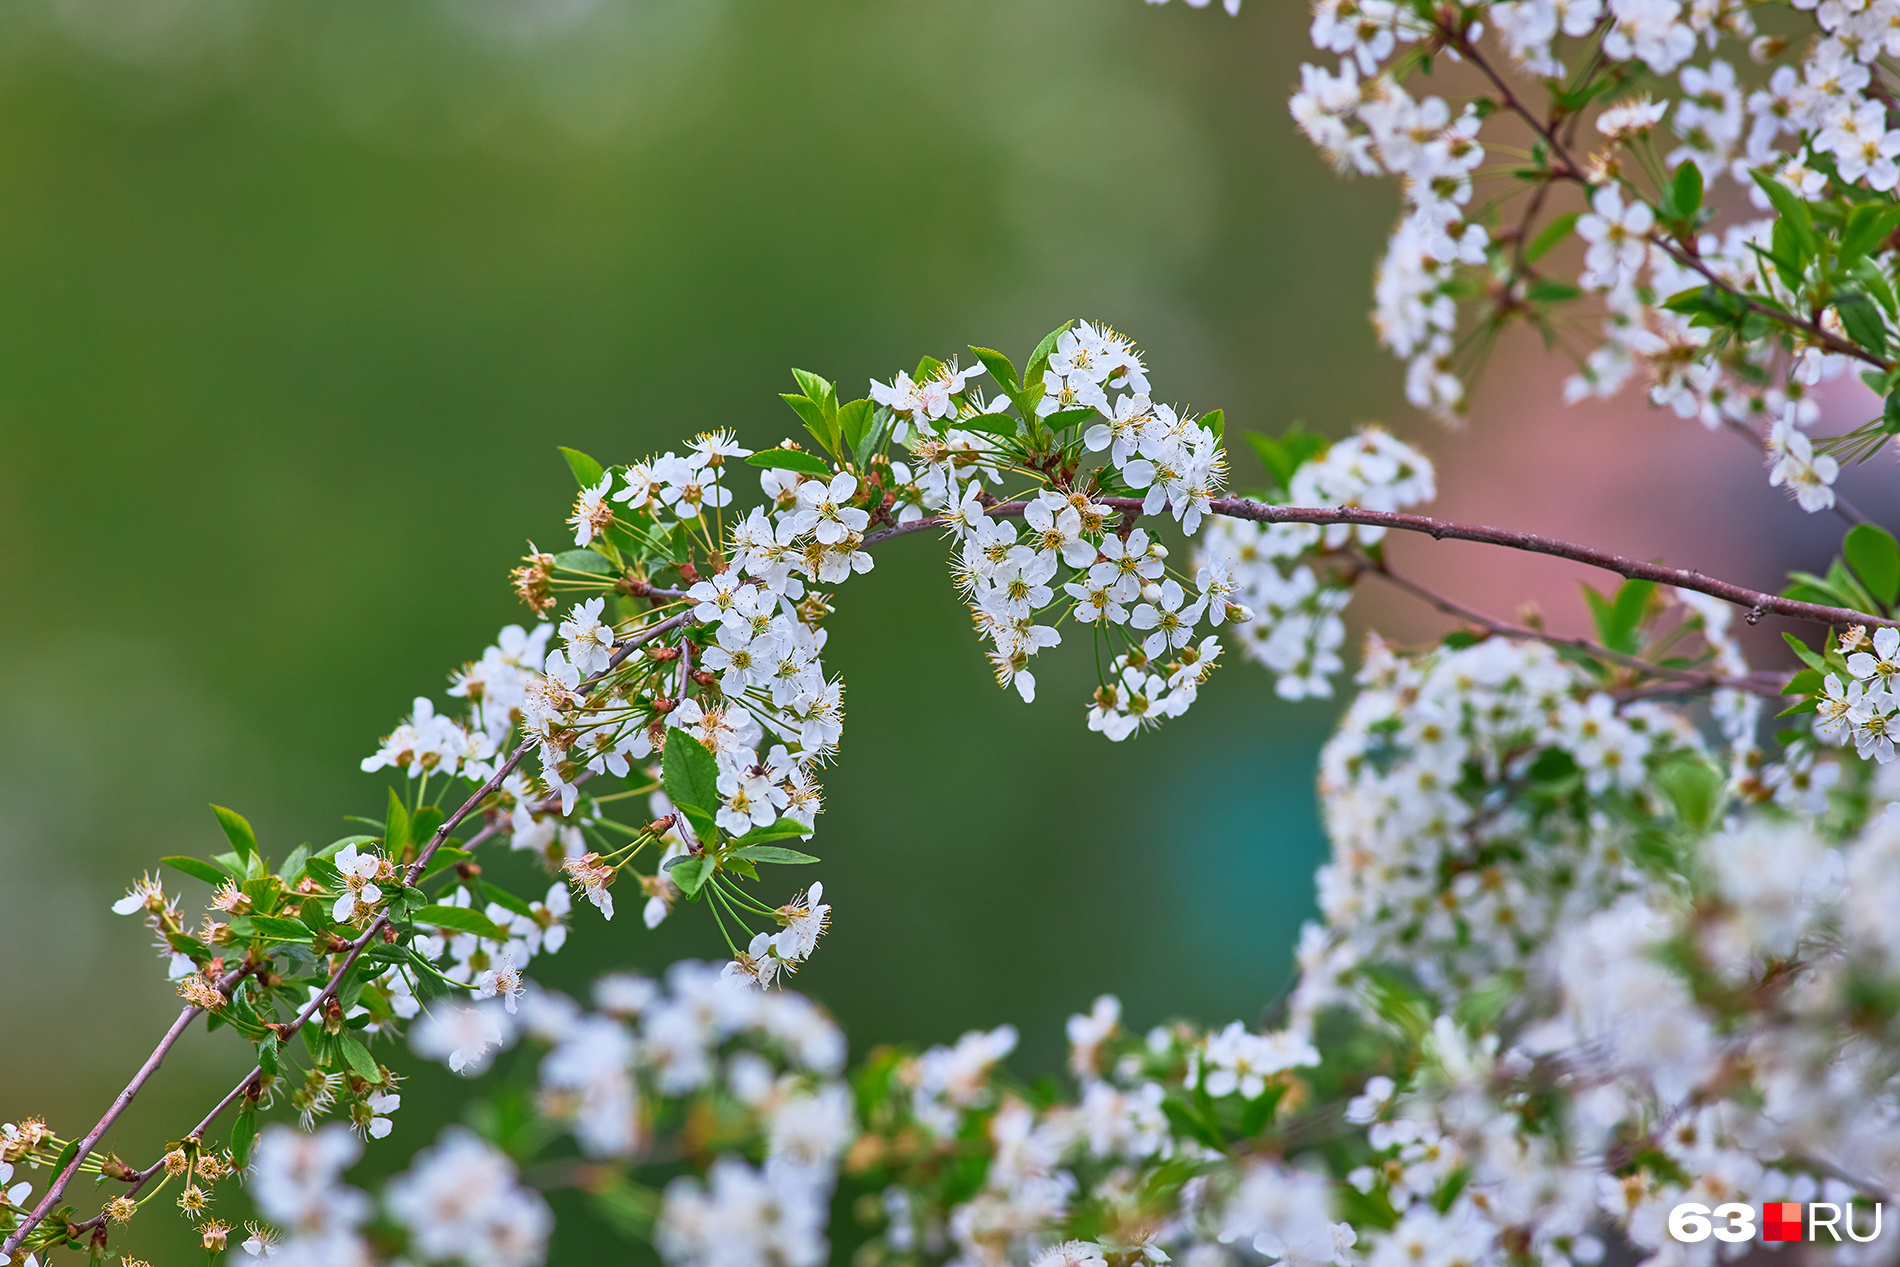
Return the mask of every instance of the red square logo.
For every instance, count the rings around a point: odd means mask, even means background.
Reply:
[[[1803,1207],[1801,1203],[1791,1202],[1763,1203],[1762,1209],[1763,1223],[1762,1239],[1766,1241],[1801,1241],[1803,1237]]]

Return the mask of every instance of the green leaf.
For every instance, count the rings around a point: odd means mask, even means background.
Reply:
[[[792,372],[806,398],[819,407],[822,416],[835,437],[838,433],[838,415],[839,409],[835,387],[831,382],[816,374],[794,368]]]
[[[735,839],[734,844],[743,846],[792,837],[805,837],[813,834],[813,829],[794,818],[782,817],[772,824],[754,828]]]
[[[1028,369],[1025,374],[1025,383],[1029,377],[1045,367],[1062,334],[1072,327],[1074,321],[1067,321],[1048,333],[1039,343],[1032,353],[1028,363]]]
[[[452,993],[454,985],[441,970],[412,949],[408,952],[413,975],[413,985],[418,998],[426,1002]]]
[[[514,914],[526,918],[534,918],[533,908],[528,902],[486,881],[483,886],[484,894],[492,901]]]
[[[279,1037],[275,1031],[269,1031],[258,1044],[257,1057],[257,1066],[266,1077],[277,1077],[279,1070]]]
[[[56,1177],[63,1172],[68,1164],[77,1156],[80,1141],[76,1139],[69,1142],[61,1151],[52,1167],[52,1175]]]
[[[238,1114],[232,1128],[229,1145],[235,1167],[240,1170],[248,1165],[251,1150],[257,1134],[256,1112],[247,1108]]]
[[[1591,609],[1601,642],[1609,649],[1625,654],[1635,654],[1638,646],[1636,633],[1654,590],[1654,582],[1633,580],[1624,582],[1612,600],[1606,600],[1589,586],[1584,587],[1586,599]]]
[[[168,932],[163,935],[173,950],[196,958],[202,956],[208,957],[210,953],[209,947],[191,935],[183,932]]]
[[[787,470],[824,477],[830,476],[833,472],[832,464],[817,456],[800,450],[774,448],[756,452],[746,459],[747,463],[756,467]]]
[[[1002,353],[986,348],[971,346],[970,350],[975,354],[1006,394],[1013,398],[1021,393],[1021,384],[1013,363]]]
[[[855,453],[870,426],[876,407],[869,398],[851,401],[839,407],[837,415],[838,427],[845,447]]]
[[[1691,220],[1700,207],[1703,195],[1703,180],[1699,167],[1693,161],[1685,161],[1678,168],[1668,192],[1668,218],[1678,220]]]
[[[1104,417],[1098,410],[1092,407],[1080,408],[1056,411],[1043,418],[1041,423],[1053,432],[1072,426],[1099,421]]]
[[[412,843],[410,815],[394,789],[390,788],[388,792],[388,809],[385,821],[384,839],[387,856],[393,861],[401,858]]]
[[[1836,297],[1835,308],[1849,337],[1858,345],[1879,355],[1885,355],[1889,346],[1889,337],[1886,322],[1880,309],[1868,296],[1854,292],[1844,292]]]
[[[1305,428],[1300,422],[1294,422],[1277,438],[1253,432],[1245,433],[1245,438],[1265,467],[1277,490],[1289,489],[1295,470],[1306,461],[1324,452],[1331,444],[1326,438]]]
[[[469,908],[436,904],[422,907],[410,917],[413,923],[465,933],[471,933],[490,940],[505,941],[508,935],[485,915]]]
[[[582,489],[590,489],[598,486],[606,472],[601,464],[590,456],[577,450],[559,445],[559,450],[566,460],[575,479]]]
[[[1214,409],[1203,415],[1200,422],[1203,428],[1212,432],[1217,439],[1224,438],[1224,409]]]
[[[1798,636],[1785,631],[1782,635],[1786,643],[1792,648],[1799,659],[1812,670],[1818,673],[1825,673],[1827,667],[1823,657],[1808,648]]]
[[[662,765],[664,791],[675,806],[696,811],[709,819],[721,804],[716,787],[718,772],[716,759],[707,748],[680,728],[672,728],[668,730]]]
[[[1900,226],[1900,205],[1892,204],[1866,203],[1857,207],[1849,214],[1842,237],[1839,253],[1844,264],[1850,267],[1862,257],[1871,253]]]
[[[249,821],[234,811],[214,804],[212,808],[226,836],[241,859],[248,863],[257,853],[257,842]]]
[[[1007,414],[990,413],[974,415],[968,418],[958,420],[957,427],[961,430],[972,430],[1005,437],[1013,437],[1019,434],[1020,428],[1016,420]]]
[[[615,575],[616,570],[610,561],[592,549],[570,549],[554,555],[554,566],[558,569],[595,575]]]
[[[350,845],[361,845],[374,843],[379,837],[365,835],[354,835],[341,838],[319,850],[313,857],[320,859],[328,859]]]
[[[1821,691],[1824,685],[1824,671],[1816,668],[1805,668],[1796,672],[1783,687],[1780,693],[1783,696],[1806,696],[1813,695]]]
[[[160,862],[194,878],[200,879],[216,888],[232,878],[230,873],[217,864],[186,856],[167,856],[161,858]]]
[[[1803,258],[1795,263],[1802,263],[1816,253],[1817,240],[1813,229],[1810,211],[1806,203],[1778,179],[1760,172],[1752,172],[1753,179],[1770,200],[1777,212],[1777,230],[1786,225]]]
[[[729,856],[736,858],[757,862],[788,864],[816,863],[820,860],[816,857],[784,847],[768,845],[751,845],[736,850]]]
[[[837,438],[821,406],[803,395],[780,393],[781,397],[800,417],[809,432],[824,450],[834,453],[838,446]]]
[[[1572,232],[1581,212],[1569,212],[1554,219],[1540,231],[1527,248],[1524,257],[1526,263],[1535,263],[1562,241]]]
[[[1526,289],[1527,297],[1536,302],[1549,303],[1566,302],[1580,297],[1582,293],[1581,289],[1575,285],[1539,278],[1532,281]]]
[[[309,843],[303,843],[294,848],[286,859],[280,872],[284,885],[288,889],[294,889],[304,874],[309,853]]]
[[[1260,1134],[1272,1119],[1275,1111],[1287,1089],[1286,1084],[1277,1084],[1266,1088],[1260,1096],[1247,1103],[1241,1115],[1239,1135],[1243,1138],[1251,1138]]]
[[[382,1079],[381,1071],[368,1050],[360,1041],[348,1034],[338,1035],[337,1045],[338,1051],[351,1070],[359,1077],[371,1083],[380,1083]]]
[[[710,872],[710,859],[701,853],[675,859],[668,869],[668,875],[686,897],[695,898]]]
[[[873,413],[870,423],[865,428],[861,437],[854,447],[852,456],[860,470],[868,468],[870,459],[889,428],[894,416],[888,408],[879,405]]]
[[[316,934],[299,920],[263,915],[253,915],[249,917],[253,932],[259,936],[275,940],[298,942],[310,942]]]
[[[446,844],[436,850],[419,878],[426,879],[433,875],[473,856],[469,851],[453,847]]]
[[[1217,1127],[1204,1121],[1186,1104],[1177,1100],[1169,1099],[1162,1102],[1163,1110],[1178,1134],[1195,1139],[1214,1149],[1224,1151],[1226,1143]]]
[[[1065,322],[1047,335],[1038,345],[1032,354],[1022,374],[1022,394],[1018,401],[1020,409],[1024,407],[1026,416],[1033,415],[1033,410],[1042,396],[1045,373],[1049,356],[1053,351],[1062,333],[1070,328],[1073,322]]]
[[[1714,821],[1721,807],[1726,779],[1722,772],[1701,759],[1687,756],[1664,766],[1656,775],[1657,782],[1672,802],[1685,823],[1699,832],[1707,829]]]
[[[1900,545],[1889,531],[1873,523],[1860,523],[1849,529],[1843,540],[1842,555],[1872,597],[1891,608],[1900,598]]]

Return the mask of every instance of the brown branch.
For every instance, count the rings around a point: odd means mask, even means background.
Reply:
[[[1716,275],[1697,255],[1683,249],[1665,234],[1652,230],[1645,238],[1681,264],[1700,274],[1709,284],[1743,303],[1750,311],[1799,331],[1836,354],[1854,357],[1885,371],[1891,371],[1895,364],[1825,329],[1816,321],[1804,319],[1764,303]],[[1517,96],[1462,29],[1440,25],[1439,34],[1445,44],[1473,63],[1498,91],[1501,106],[1518,116],[1547,144],[1562,166],[1549,168],[1549,180],[1573,181],[1588,191],[1594,188],[1563,142]]]
[[[1700,257],[1683,249],[1665,235],[1652,230],[1646,238],[1679,263],[1702,276],[1708,283],[1744,303],[1751,311],[1799,331],[1835,353],[1857,358],[1884,371],[1893,370],[1894,362],[1866,350],[1826,329],[1817,322],[1801,318],[1758,300],[1748,293],[1737,289],[1712,271]]]
[[[1851,609],[1802,602],[1723,581],[1696,571],[1646,562],[1556,538],[1482,525],[1466,524],[1413,514],[1369,510],[1357,507],[1302,507],[1275,505],[1237,497],[1212,499],[1209,508],[1213,513],[1256,522],[1368,526],[1428,535],[1438,540],[1462,540],[1562,558],[1638,580],[1647,580],[1709,595],[1745,609],[1751,625],[1765,614],[1829,625],[1900,626],[1900,621]],[[865,537],[866,546],[894,537],[948,526],[942,517],[930,516]],[[1095,495],[1093,502],[1126,513],[1139,512],[1144,499]],[[985,508],[992,518],[1021,516],[1027,503],[1015,501]]]
[[[1597,660],[1670,681],[1664,690],[1649,693],[1677,694],[1716,689],[1728,689],[1775,698],[1782,696],[1787,674],[1760,673],[1737,677],[1707,671],[1663,666],[1599,645],[1584,638],[1551,634],[1542,630],[1501,621],[1464,606],[1394,572],[1385,565],[1368,561],[1360,570],[1376,576],[1445,613],[1502,637],[1540,642],[1555,648],[1574,650]]]

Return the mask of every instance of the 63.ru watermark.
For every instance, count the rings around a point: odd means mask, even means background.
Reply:
[[[1845,1238],[1858,1242],[1869,1242],[1880,1236],[1882,1207],[1877,1201],[1872,1208],[1872,1232],[1861,1236],[1856,1228],[1853,1203],[1812,1202],[1805,1204],[1788,1201],[1762,1203],[1758,1228],[1756,1206],[1732,1201],[1713,1207],[1689,1201],[1673,1207],[1667,1226],[1672,1237],[1679,1242],[1698,1243],[1712,1236],[1724,1242],[1743,1242],[1759,1239],[1767,1242],[1814,1241],[1825,1231],[1836,1242]]]

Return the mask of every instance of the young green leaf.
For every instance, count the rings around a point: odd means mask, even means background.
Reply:
[[[831,475],[833,470],[832,465],[818,456],[799,450],[776,448],[756,452],[746,459],[747,463],[756,467],[771,469],[781,469],[824,477]]]
[[[422,907],[411,916],[411,920],[418,924],[472,934],[495,941],[506,941],[507,934],[482,913],[469,908],[436,904]]]
[[[233,1124],[229,1146],[235,1166],[240,1170],[248,1166],[251,1150],[257,1134],[256,1112],[248,1108],[238,1114]]]
[[[1555,218],[1541,230],[1526,249],[1525,258],[1526,263],[1535,263],[1569,235],[1580,217],[1581,212],[1569,212]]]
[[[838,426],[845,447],[855,453],[871,423],[876,407],[869,398],[852,401],[840,406],[837,415]]]
[[[286,859],[280,872],[285,888],[294,890],[303,876],[309,854],[309,844],[303,843],[294,848]]]
[[[531,919],[535,916],[532,906],[524,900],[490,883],[484,883],[484,892],[489,899],[515,915]]]
[[[279,1070],[279,1037],[275,1031],[269,1031],[258,1044],[257,1057],[257,1065],[266,1077],[277,1077]]]
[[[577,450],[559,445],[559,450],[566,460],[574,477],[581,488],[590,489],[598,486],[606,472],[601,464],[590,456]]]
[[[1703,179],[1698,165],[1692,161],[1684,161],[1678,168],[1669,189],[1669,218],[1679,220],[1692,220],[1701,204],[1703,193]]]
[[[1900,545],[1889,531],[1873,523],[1859,523],[1848,530],[1842,548],[1843,557],[1871,596],[1891,608],[1900,597]]]
[[[226,836],[241,859],[247,864],[257,853],[257,844],[254,832],[248,820],[233,810],[213,804],[212,808]]]
[[[339,1053],[352,1071],[359,1077],[370,1083],[381,1083],[382,1076],[375,1060],[365,1046],[357,1039],[346,1033],[338,1036],[337,1048]]]
[[[388,808],[385,823],[384,839],[387,856],[393,860],[401,858],[412,843],[410,814],[392,787],[388,792]]]
[[[255,914],[249,917],[253,931],[258,936],[272,940],[296,942],[310,942],[315,934],[311,929],[298,920],[281,917]]]
[[[769,845],[752,845],[735,850],[730,856],[748,861],[783,864],[795,864],[814,863],[821,861],[816,857],[784,847]]]
[[[162,856],[160,862],[217,888],[232,878],[231,873],[216,864],[187,856]]]
[[[975,354],[1006,394],[1015,397],[1021,393],[1021,385],[1015,366],[1004,354],[990,349],[972,346],[970,350]]]
[[[737,838],[733,843],[741,846],[762,843],[783,838],[811,836],[814,829],[794,818],[782,817],[770,825],[754,828]]]
[[[614,575],[616,570],[610,561],[593,549],[573,549],[557,553],[554,557],[554,567],[559,570],[599,575]]]
[[[474,856],[468,851],[445,844],[436,850],[419,878],[425,879],[455,864],[466,860]]]
[[[668,875],[685,897],[694,898],[704,883],[710,869],[710,860],[704,855],[693,855],[675,859],[668,869]]]
[[[680,808],[695,810],[709,818],[721,805],[717,789],[718,768],[716,760],[707,748],[679,727],[668,730],[662,765],[664,790],[671,801]]]
[[[1825,673],[1827,668],[1824,658],[1808,648],[1800,638],[1792,633],[1784,631],[1782,635],[1784,639],[1800,660],[1812,670],[1818,673]]]

